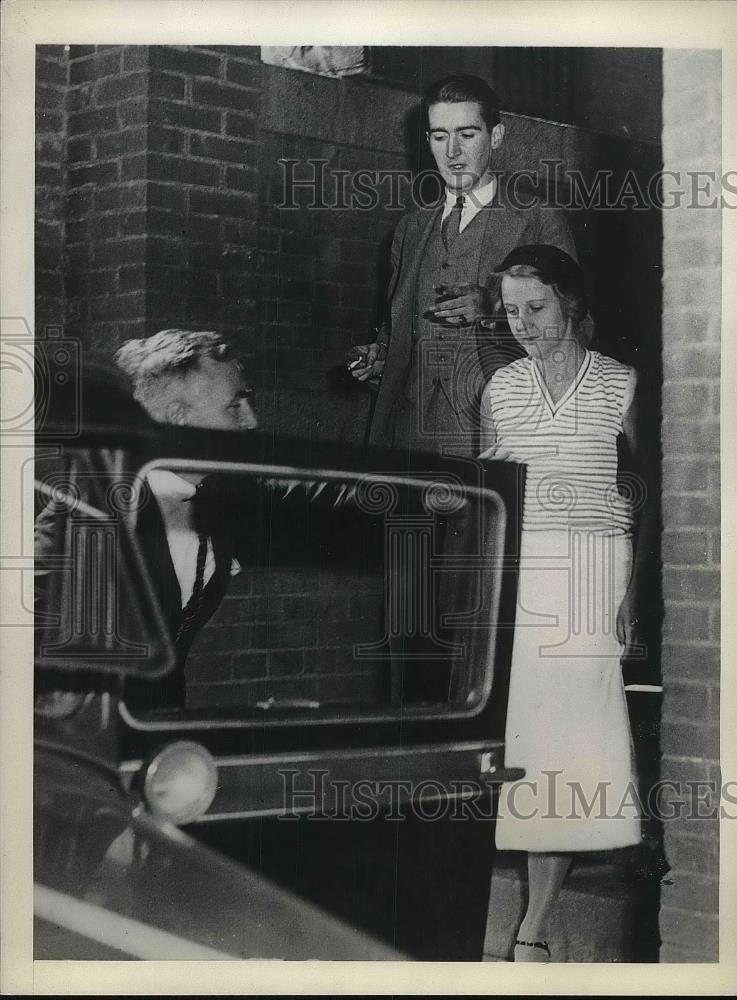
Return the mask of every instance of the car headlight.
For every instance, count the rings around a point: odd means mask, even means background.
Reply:
[[[198,743],[187,741],[178,741],[168,745],[153,758],[146,768],[144,780],[144,793],[147,804],[154,815],[166,818],[179,825],[194,821],[205,813],[213,801],[217,787],[217,769],[211,754]]]

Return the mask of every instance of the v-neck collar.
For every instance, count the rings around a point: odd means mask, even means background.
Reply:
[[[583,380],[589,369],[592,355],[590,351],[586,350],[582,361],[577,373],[566,391],[557,403],[554,403],[534,358],[530,357],[530,363],[534,378],[553,417],[555,417],[562,407],[566,404]]]

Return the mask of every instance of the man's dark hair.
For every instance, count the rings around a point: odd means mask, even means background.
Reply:
[[[423,100],[423,113],[425,128],[429,128],[428,113],[430,106],[440,103],[456,103],[473,102],[479,104],[481,115],[489,130],[500,122],[500,99],[497,93],[481,78],[471,75],[458,75],[444,78],[431,85]]]

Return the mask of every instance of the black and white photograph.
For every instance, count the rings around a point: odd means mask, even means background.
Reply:
[[[732,400],[720,396],[722,372],[734,374],[734,263],[737,169],[726,82],[734,82],[736,13],[724,4],[545,3],[371,4],[328,3],[293,4],[95,4],[12,2],[3,36],[4,75],[25,97],[3,96],[2,521],[3,660],[5,753],[25,805],[14,809],[3,792],[2,854],[23,850],[12,888],[3,875],[3,945],[10,992],[119,992],[107,969],[137,993],[138,970],[185,967],[179,991],[253,993],[261,961],[277,975],[270,992],[604,992],[623,975],[621,990],[729,993],[737,984],[729,934],[734,931],[734,684],[720,692],[722,627],[722,520],[733,543]],[[675,35],[679,15],[698,28]],[[165,977],[147,991],[175,992]]]

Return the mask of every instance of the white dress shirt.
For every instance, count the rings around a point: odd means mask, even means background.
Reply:
[[[460,193],[464,196],[464,201],[459,228],[459,232],[463,231],[483,207],[491,202],[496,194],[497,186],[497,179],[495,175],[488,183],[468,192],[458,192],[446,187],[445,204],[443,211],[441,223],[449,216]]]
[[[194,528],[192,504],[187,502],[195,495],[196,486],[175,473],[162,469],[155,469],[148,473],[147,480],[154,496],[159,504],[164,522],[171,558],[181,591],[181,602],[183,609],[191,598],[194,588],[199,538]],[[204,573],[204,585],[208,582],[214,573],[216,564],[211,540],[209,538]],[[236,575],[241,569],[235,558],[231,566],[231,575]]]

